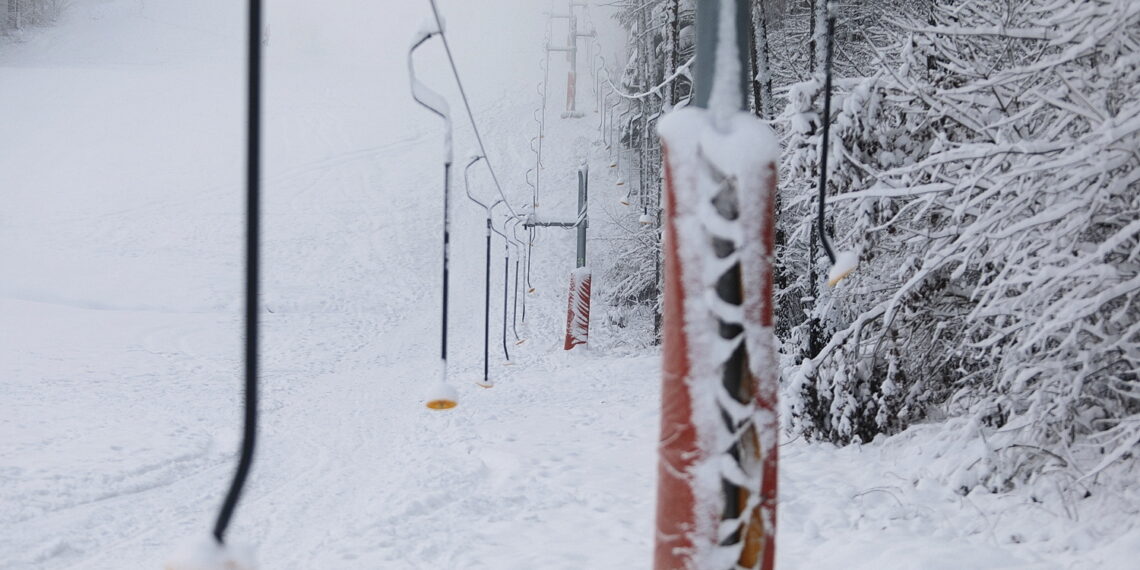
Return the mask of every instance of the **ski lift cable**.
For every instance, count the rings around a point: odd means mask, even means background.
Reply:
[[[238,504],[252,465],[257,433],[258,413],[258,366],[259,326],[258,303],[260,279],[260,194],[261,46],[262,10],[261,0],[249,0],[247,104],[246,199],[245,345],[244,362],[244,418],[243,433],[238,466],[217,517],[212,534],[219,545],[224,544],[224,536]]]
[[[436,0],[428,0],[438,29],[438,33],[442,41],[447,58],[455,79],[468,117],[472,126],[473,131],[482,156],[489,157],[486,149],[461,79],[446,35]],[[485,157],[484,161],[493,180],[497,190],[505,205],[514,217],[519,215],[510,204],[500,183],[495,170],[490,159]]]

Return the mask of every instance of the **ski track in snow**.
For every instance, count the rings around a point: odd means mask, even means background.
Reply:
[[[590,352],[565,354],[560,350],[574,233],[544,229],[535,241],[534,287],[508,364],[492,321],[491,390],[480,389],[483,267],[482,213],[463,198],[461,166],[454,171],[451,366],[462,403],[449,413],[428,411],[419,399],[438,371],[440,125],[406,96],[405,43],[427,12],[425,5],[381,11],[360,0],[316,14],[301,1],[275,3],[269,21],[261,438],[251,479],[228,537],[257,547],[262,568],[584,569],[649,568],[652,548],[659,356],[651,350],[620,357],[606,327],[594,327]],[[0,125],[15,125],[0,146],[0,263],[0,363],[4,372],[0,427],[0,568],[7,570],[157,568],[181,541],[207,533],[232,472],[240,434],[240,90],[241,16],[236,2],[76,1],[58,27],[30,32],[25,44],[0,44]],[[1140,535],[1116,521],[1084,522],[1066,536],[1061,516],[1005,499],[959,495],[921,479],[921,466],[901,444],[839,450],[792,441],[782,448],[780,568],[1121,568],[1139,554]],[[528,201],[523,173],[530,165],[545,3],[505,0],[480,8],[456,1],[441,2],[488,149],[514,205]],[[620,193],[602,150],[590,144],[597,121],[585,78],[579,88],[585,119],[559,120],[565,62],[553,57],[540,218],[574,218],[576,157],[590,156],[592,223],[600,228]],[[115,115],[132,120],[130,137],[97,121],[56,120],[55,108],[129,97]],[[424,81],[455,98],[440,53],[424,49]],[[500,315],[502,243],[492,246],[492,316]],[[465,118],[455,118],[457,159],[475,146]],[[108,171],[80,168],[91,154],[116,160]],[[55,105],[28,106],[47,85],[56,91]],[[198,89],[171,110],[161,96],[191,88]],[[146,118],[182,114],[177,132]],[[493,190],[485,170],[472,176],[481,196]],[[489,36],[509,16],[513,36]],[[42,148],[21,141],[52,140],[49,164]],[[40,179],[31,168],[56,169]]]

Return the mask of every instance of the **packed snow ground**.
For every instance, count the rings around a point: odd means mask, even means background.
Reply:
[[[268,3],[263,428],[254,474],[229,536],[256,547],[262,568],[525,569],[648,568],[653,536],[658,354],[627,348],[614,327],[598,327],[586,354],[564,354],[560,349],[573,234],[551,229],[537,242],[523,345],[510,344],[511,366],[493,352],[493,390],[481,390],[482,213],[457,196],[453,232],[453,381],[460,389],[461,407],[446,413],[426,411],[419,399],[437,372],[441,125],[407,95],[406,47],[428,12],[426,3],[281,1]],[[184,541],[206,533],[233,467],[239,424],[243,10],[237,1],[76,0],[57,27],[29,32],[20,43],[0,39],[0,537],[0,569],[154,569]],[[792,441],[782,447],[779,567],[791,569],[1132,568],[1140,556],[1140,495],[1127,473],[1080,501],[1028,494],[960,496],[942,475],[962,452],[954,424],[925,426],[860,448],[838,449]],[[525,180],[545,23],[545,3],[520,0],[477,2],[441,1],[472,103],[505,189],[517,205],[529,194]],[[581,155],[591,162],[592,218],[600,233],[618,195],[597,138],[588,95],[580,103],[585,119],[559,120],[565,62],[554,57],[540,216],[574,217],[574,166]],[[425,83],[446,93],[460,109],[438,46],[430,46],[416,63]],[[469,127],[457,116],[457,163],[474,148]],[[502,243],[495,241],[492,299],[499,299]],[[483,195],[493,190],[485,171],[476,171],[472,184]]]

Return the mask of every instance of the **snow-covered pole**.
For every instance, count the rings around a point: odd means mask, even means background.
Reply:
[[[562,117],[575,117],[579,115],[576,110],[577,58],[577,18],[574,10],[573,2],[571,2],[569,8],[568,56],[569,60],[569,69],[567,79],[567,100],[566,111]]]
[[[588,165],[584,162],[579,165],[578,176],[578,217],[573,221],[543,221],[534,216],[522,222],[523,227],[532,230],[541,227],[576,228],[576,266],[571,275],[570,281],[566,331],[564,349],[570,350],[577,346],[587,344],[589,325],[591,276],[587,263],[586,250],[586,234],[588,226]]]
[[[414,51],[435,35],[442,34],[442,30],[435,22],[427,21],[420,29],[414,39],[408,53],[409,80],[413,98],[416,102],[441,118],[445,124],[444,139],[443,226],[442,253],[441,360],[441,372],[439,381],[430,387],[426,396],[426,404],[430,409],[441,410],[453,408],[457,405],[457,392],[448,382],[447,349],[448,327],[449,257],[450,227],[449,199],[450,191],[450,172],[453,159],[452,142],[452,130],[449,106],[444,98],[418,81],[414,66]]]
[[[586,242],[588,222],[588,166],[584,162],[578,168],[578,218],[574,224],[577,230],[576,241],[576,267],[571,276],[570,282],[566,331],[564,345],[564,350],[570,350],[577,346],[588,344],[592,275],[587,265],[586,250]]]
[[[746,0],[698,0],[694,105],[669,114],[659,125],[665,161],[665,264],[663,389],[655,559],[656,570],[686,570],[772,569],[774,561],[778,424],[776,414],[777,374],[772,304],[777,139],[770,129],[744,109],[746,104],[749,6]]]
[[[578,173],[578,214],[576,240],[576,267],[581,268],[587,266],[586,251],[587,239],[588,217],[587,207],[588,201],[588,165],[583,163],[579,166]]]

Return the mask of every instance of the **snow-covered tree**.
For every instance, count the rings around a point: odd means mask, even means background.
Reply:
[[[56,19],[66,4],[65,0],[5,0],[0,5],[5,12],[0,18],[0,30],[15,30],[27,25],[39,25],[48,23]]]
[[[1002,429],[1006,460],[978,479],[998,489],[1037,471],[1046,463],[1086,472],[1132,452],[1140,437],[1140,123],[1140,4],[1129,0],[1022,0],[1002,3],[939,1],[924,18],[910,15],[899,22],[900,38],[891,46],[872,46],[879,61],[873,74],[837,82],[829,190],[837,239],[860,254],[860,271],[834,291],[822,291],[803,315],[805,323],[817,318],[829,341],[788,373],[793,427],[811,436],[840,442],[865,440],[937,414],[969,415],[983,425]],[[818,157],[816,101],[821,86],[815,78],[787,89],[785,177],[805,177]],[[793,220],[782,262],[795,274],[812,273],[788,260],[809,248],[805,225]],[[811,208],[809,184],[803,181],[785,193],[783,216],[806,216]],[[806,344],[806,325],[798,324],[788,335],[790,355]],[[794,283],[784,293],[803,293]]]
[[[685,103],[691,94],[692,84],[684,65],[692,57],[694,48],[693,29],[695,10],[691,0],[626,1],[617,14],[619,22],[628,30],[630,57],[621,72],[622,121],[619,125],[618,147],[611,152],[620,153],[629,173],[623,181],[629,194],[630,209],[617,222],[626,232],[628,240],[618,247],[620,253],[606,269],[609,301],[619,306],[640,305],[652,308],[658,325],[661,313],[660,296],[661,286],[660,219],[662,176],[662,150],[656,131],[657,120],[668,110]]]

